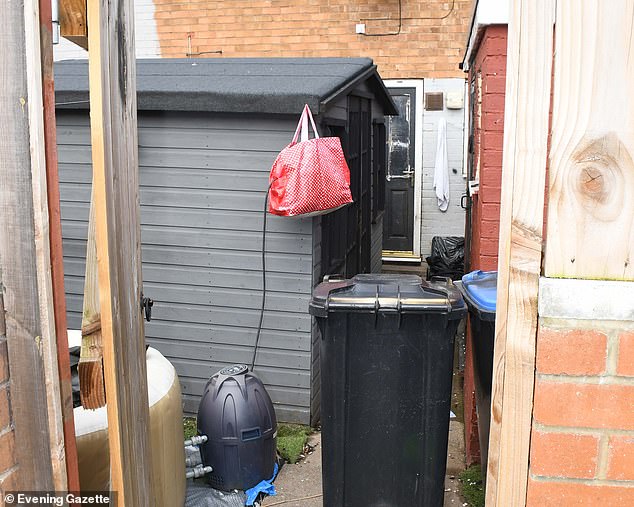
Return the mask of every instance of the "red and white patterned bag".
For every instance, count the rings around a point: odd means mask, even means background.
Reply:
[[[270,175],[269,212],[280,216],[315,215],[328,213],[353,202],[350,190],[350,173],[338,137],[330,137],[320,138],[309,107],[305,105],[293,138],[290,144],[280,152],[271,169]],[[309,118],[315,135],[314,139],[308,139],[309,129],[308,122]],[[301,133],[301,142],[297,141]]]

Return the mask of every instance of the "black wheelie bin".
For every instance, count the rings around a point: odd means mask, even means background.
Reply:
[[[321,333],[320,352],[323,498],[325,507],[441,507],[443,503],[451,396],[454,339],[459,321],[466,315],[467,309],[460,293],[448,278],[434,279],[428,282],[415,275],[358,275],[351,279],[328,280],[315,287],[309,310],[316,317]]]
[[[495,327],[497,287],[497,271],[482,272],[478,270],[464,275],[461,282],[455,282],[463,295],[469,310],[469,322],[472,334],[474,378],[478,424],[479,440],[481,455],[483,484],[486,480],[486,466],[488,458],[488,450],[490,423]]]

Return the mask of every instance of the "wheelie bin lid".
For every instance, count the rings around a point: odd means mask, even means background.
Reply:
[[[482,320],[495,320],[497,289],[497,271],[484,271],[476,270],[463,276],[462,281],[455,284],[462,293],[467,303],[470,308],[477,311]]]
[[[416,275],[376,274],[359,274],[350,279],[327,277],[315,288],[309,308],[311,314],[318,317],[327,317],[330,312],[395,313],[433,313],[447,315],[451,320],[463,318],[467,312],[467,307],[460,293],[450,279],[445,277],[435,277],[429,282]]]

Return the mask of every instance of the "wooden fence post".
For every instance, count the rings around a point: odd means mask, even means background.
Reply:
[[[50,264],[41,64],[39,5],[36,0],[27,0],[23,3],[0,2],[0,16],[7,24],[0,34],[0,43],[4,49],[0,58],[0,70],[3,92],[0,96],[0,123],[6,127],[0,130],[0,181],[0,266],[11,381],[11,408],[15,431],[15,460],[18,468],[16,488],[24,490],[38,490],[67,489],[63,428],[59,385]]]
[[[120,505],[128,507],[146,507],[154,504],[150,475],[149,419],[144,331],[141,311],[140,212],[138,186],[136,99],[136,69],[134,43],[133,0],[121,0],[114,2],[89,1],[88,9],[90,109],[97,248],[102,333],[104,349],[104,368],[107,404],[110,453],[111,488],[118,493]]]
[[[607,3],[592,0],[581,3],[561,0],[557,3],[556,54],[554,80],[552,140],[549,196],[550,200],[545,261],[545,276],[553,278],[570,278],[634,280],[634,96],[634,50],[632,41],[634,3],[630,0],[620,0]]]
[[[546,171],[553,47],[554,0],[514,0],[509,22],[500,231],[497,304],[491,421],[487,479],[487,506],[516,507],[525,506],[533,400],[538,285],[541,267],[545,177]]]
[[[51,276],[59,374],[60,390],[68,487],[69,491],[79,491],[78,459],[75,438],[75,433],[70,362],[68,347],[66,309],[66,298],[64,284],[64,273],[62,243],[61,214],[56,134],[55,101],[53,63],[52,7],[50,0],[39,0],[40,36],[44,125],[44,132],[49,229]]]
[[[71,41],[84,49],[88,49],[87,4],[87,0],[59,0],[59,16],[61,36]]]
[[[78,370],[80,382],[80,394],[83,407],[94,410],[106,405],[103,365],[103,345],[101,327],[101,316],[99,296],[96,236],[94,190],[91,197],[88,228],[86,262],[84,290],[82,318],[82,341],[80,359],[78,366]]]
[[[39,0],[24,0],[25,24],[25,38],[29,124],[33,206],[35,253],[37,284],[37,299],[39,306],[39,322],[42,360],[43,360],[47,398],[49,435],[54,484],[56,490],[62,491],[67,489],[67,482],[59,372],[57,358],[57,350],[51,269],[47,182],[44,117],[44,99],[42,85],[42,66],[39,5]]]

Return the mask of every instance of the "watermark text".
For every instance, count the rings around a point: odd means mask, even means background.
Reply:
[[[7,506],[24,506],[28,505],[49,506],[64,507],[62,506],[89,505],[103,505],[116,506],[116,495],[112,492],[103,492],[8,492],[4,494],[4,501]]]

